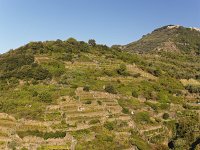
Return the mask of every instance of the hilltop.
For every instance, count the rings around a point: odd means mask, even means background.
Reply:
[[[200,29],[198,28],[188,28],[178,25],[169,25],[156,29],[152,32],[150,34],[144,35],[141,39],[137,41],[124,46],[122,48],[128,51],[131,51],[143,53],[150,52],[158,52],[163,51],[180,53],[193,54],[199,55],[200,53]]]
[[[105,45],[97,44],[94,39],[87,42],[75,40],[73,37],[63,41],[62,40],[39,42],[31,42],[23,46],[0,55],[0,149],[60,150],[67,149],[88,150],[127,149],[156,150],[172,148],[179,149],[188,149],[194,146],[198,141],[200,133],[199,119],[200,107],[199,103],[200,97],[200,73],[199,40],[199,31],[179,26],[166,26],[155,30],[138,41],[129,44],[125,46],[115,46],[109,47]]]

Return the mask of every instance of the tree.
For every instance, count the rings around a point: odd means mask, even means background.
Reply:
[[[67,38],[67,42],[73,45],[79,44],[78,43],[78,41],[77,40],[73,38],[69,38],[68,40]]]
[[[89,45],[92,46],[96,46],[96,41],[94,39],[90,39],[88,42]]]

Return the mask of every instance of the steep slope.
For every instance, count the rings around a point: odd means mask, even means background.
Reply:
[[[142,53],[149,52],[157,52],[161,51],[174,52],[179,52],[190,54],[198,54],[199,56],[200,50],[200,30],[197,28],[186,28],[181,26],[175,25],[169,25],[157,29],[155,30],[151,33],[144,36],[139,40],[135,42],[129,44],[123,47],[125,50],[138,52]]]
[[[155,149],[168,149],[168,144],[173,147],[181,149],[188,149],[198,138],[200,134],[199,125],[199,107],[200,77],[200,59],[197,55],[171,53],[165,52],[153,54],[136,54],[131,52],[123,51],[118,48],[110,48],[104,45],[96,44],[94,40],[91,40],[87,43],[71,38],[65,41],[61,41],[31,42],[26,45],[2,55],[0,55],[0,149],[6,149],[55,150],[72,149],[83,150],[132,149],[136,148],[144,150]]]

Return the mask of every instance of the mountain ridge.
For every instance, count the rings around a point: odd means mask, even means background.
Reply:
[[[140,39],[139,40],[126,45],[121,47],[123,50],[137,52],[149,52],[168,51],[174,52],[189,53],[199,55],[200,49],[200,33],[200,29],[199,28],[195,28],[193,27],[189,28],[178,25],[168,25],[156,29],[150,33],[146,35],[145,35]]]

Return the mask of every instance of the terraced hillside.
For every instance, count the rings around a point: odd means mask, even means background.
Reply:
[[[141,52],[139,53],[154,52],[164,51],[171,52],[182,52],[186,53],[195,54],[195,53],[199,55],[200,49],[200,41],[199,43],[200,37],[200,30],[197,28],[188,28],[178,25],[169,25],[162,27],[154,30],[154,31],[149,34],[145,35],[139,40],[135,42],[129,44],[123,47],[125,49],[130,51]]]
[[[115,46],[110,48],[104,45],[100,45],[90,41],[87,43],[71,38],[65,41],[60,41],[32,42],[15,50],[10,51],[0,56],[0,145],[0,149],[39,150],[90,150],[125,149],[123,150],[134,149],[149,150],[153,149],[157,150],[173,148],[178,149],[190,149],[199,138],[200,132],[200,107],[199,103],[200,97],[200,59],[198,55],[172,52],[170,51],[162,51],[158,53],[147,53],[141,54],[124,51]]]

